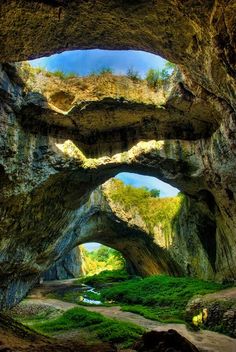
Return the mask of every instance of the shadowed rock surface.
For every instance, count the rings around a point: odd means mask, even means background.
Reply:
[[[82,262],[80,254],[80,250],[79,247],[75,247],[77,248],[72,249],[65,257],[59,260],[50,267],[43,275],[43,279],[47,281],[54,280],[59,280],[70,279],[75,278],[81,275],[82,269]]]
[[[201,241],[210,260],[214,279],[235,279],[236,267],[236,205],[235,201],[236,185],[235,170],[236,136],[235,97],[235,1],[143,1],[23,1],[1,1],[0,62],[12,62],[77,48],[138,49],[160,54],[178,65],[181,73],[165,101],[163,110],[156,102],[138,102],[133,98],[103,94],[101,99],[87,98],[87,105],[76,100],[76,106],[65,113],[76,97],[63,86],[63,92],[48,92],[43,90],[37,94],[27,86],[27,79],[21,77],[11,64],[2,64],[0,75],[0,173],[1,177],[0,212],[0,308],[8,307],[17,303],[50,265],[68,253],[76,244],[85,220],[81,210],[95,188],[111,177],[122,171],[130,171],[155,176],[178,188],[187,195],[188,203],[187,213],[182,218],[182,235],[185,236],[191,221],[193,226],[201,227]],[[94,121],[90,132],[88,120]],[[197,216],[197,208],[204,217]]]
[[[179,352],[177,351],[186,352],[198,352],[199,350],[191,343],[186,339],[179,334],[174,330],[170,330],[166,332],[151,331],[144,334],[141,339],[134,347],[136,351],[141,352]]]

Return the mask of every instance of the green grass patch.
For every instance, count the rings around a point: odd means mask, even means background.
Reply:
[[[121,344],[122,346],[127,347],[131,346],[136,339],[144,333],[144,329],[134,324],[116,320],[107,318],[102,315],[98,313],[88,311],[82,308],[74,308],[69,310],[64,313],[59,317],[48,321],[36,322],[29,324],[36,331],[47,335],[51,335],[57,332],[70,330],[75,329],[87,328],[94,333],[97,337],[103,341]]]
[[[105,270],[97,274],[90,276],[83,277],[77,281],[80,283],[83,283],[89,285],[95,286],[97,285],[101,285],[109,283],[125,281],[129,279],[130,279],[130,275],[124,270]]]
[[[121,304],[124,310],[138,313],[148,318],[164,322],[184,322],[185,318],[185,308],[189,300],[196,295],[201,295],[217,291],[226,287],[222,284],[190,278],[182,277],[173,277],[162,275],[158,276],[153,276],[139,280],[135,279],[120,283],[115,284],[111,287],[101,289],[101,301],[112,301]]]
[[[140,215],[148,228],[150,236],[154,234],[154,228],[158,225],[161,229],[167,245],[169,244],[171,240],[173,224],[177,218],[185,198],[181,193],[178,197],[158,198],[157,195],[158,190],[149,190],[144,187],[138,188],[125,184],[120,180],[116,179],[112,179],[109,187],[106,191],[109,198],[115,203],[119,205],[127,212]]]

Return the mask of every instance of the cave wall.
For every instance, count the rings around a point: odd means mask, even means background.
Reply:
[[[62,258],[57,261],[44,273],[43,274],[42,278],[46,281],[59,280],[71,279],[79,277],[82,273],[82,260],[79,247],[75,247],[68,253]]]
[[[0,308],[8,307],[17,303],[50,265],[70,251],[75,245],[86,220],[82,211],[91,191],[106,180],[120,171],[132,171],[155,176],[177,187],[189,197],[189,204],[179,226],[185,229],[187,220],[193,230],[192,237],[197,232],[195,222],[203,221],[205,225],[199,238],[214,274],[215,279],[235,279],[236,267],[236,213],[235,142],[236,132],[235,103],[235,14],[236,6],[235,1],[182,1],[178,0],[148,1],[37,1],[1,1],[0,56],[1,65],[0,78],[0,161],[1,188],[0,203]],[[29,94],[22,79],[12,66],[5,63],[47,55],[64,50],[94,48],[145,50],[159,54],[177,64],[182,74],[172,91],[174,96],[165,102],[164,108],[172,119],[177,110],[178,117],[169,129],[159,129],[157,113],[153,123],[149,118],[145,124],[146,106],[131,105],[139,111],[139,122],[116,129],[115,125],[109,130],[106,125],[98,133],[95,128],[89,133],[80,134],[80,128],[62,127],[58,121],[63,120],[63,115],[48,107],[41,95],[39,99]],[[115,101],[113,96],[106,109],[114,116],[114,107],[124,117],[122,101]],[[193,134],[196,119],[207,124],[208,134]],[[97,105],[92,102],[92,111],[104,111],[104,101]],[[182,123],[178,126],[178,121],[181,116],[185,118],[184,133]],[[203,216],[194,216],[197,208]],[[72,119],[80,115],[75,110]],[[182,231],[178,236],[183,237],[186,231]],[[160,134],[159,130],[169,132]],[[187,215],[188,209],[193,216]]]

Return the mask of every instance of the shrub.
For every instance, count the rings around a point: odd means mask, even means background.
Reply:
[[[127,72],[127,78],[128,76],[131,80],[136,81],[142,80],[141,79],[141,77],[138,71],[134,70],[133,68],[129,68]]]
[[[77,77],[79,76],[77,74],[72,72],[66,73],[60,70],[56,70],[56,71],[50,73],[53,75],[60,78],[61,79],[67,79]]]
[[[113,70],[109,67],[104,67],[99,70],[99,74],[112,74],[113,72]]]
[[[159,198],[160,196],[160,190],[156,189],[151,189],[150,192],[151,196],[155,198]]]
[[[149,86],[153,88],[156,88],[161,81],[160,75],[160,71],[156,69],[149,69],[146,75],[146,79]]]

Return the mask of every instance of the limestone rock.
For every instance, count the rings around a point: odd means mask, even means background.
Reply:
[[[0,77],[0,220],[0,307],[12,306],[22,298],[43,272],[77,245],[87,219],[82,211],[92,191],[98,186],[121,171],[137,172],[157,177],[178,188],[187,195],[187,204],[179,219],[179,240],[187,245],[184,252],[195,253],[196,246],[202,250],[200,257],[189,263],[190,275],[193,267],[198,268],[196,276],[205,271],[217,280],[236,278],[236,176],[235,171],[236,163],[235,40],[235,1],[171,0],[125,1],[121,0],[97,1],[27,1],[8,0],[0,3],[0,59],[2,63]],[[135,101],[131,94],[122,101],[123,89],[117,96],[100,91],[101,97],[89,96],[85,103],[81,93],[77,95],[75,87],[69,92],[66,85],[60,82],[62,90],[48,90],[35,82],[35,87],[40,86],[41,93],[29,89],[28,78],[20,77],[14,66],[6,63],[37,57],[75,48],[137,49],[159,54],[177,64],[182,73],[164,103],[164,109],[159,107],[156,101]],[[96,231],[104,219],[100,218],[90,225]],[[176,245],[176,260],[182,257]],[[90,131],[88,120],[95,121]],[[148,250],[145,259],[151,254]]]
[[[43,279],[47,281],[56,280],[60,280],[76,278],[81,274],[82,270],[82,263],[80,255],[79,247],[77,247],[72,250],[63,258],[62,258],[52,265],[43,275]]]
[[[191,343],[174,330],[168,330],[167,332],[163,332],[151,331],[146,333],[142,336],[140,341],[135,344],[134,349],[139,352],[179,352],[177,351],[186,352],[198,352],[198,349]]]
[[[216,331],[227,334],[232,337],[236,337],[236,288],[231,288],[214,294],[210,294],[203,296],[196,297],[190,300],[186,308],[186,318],[191,322],[200,327],[204,327]]]

